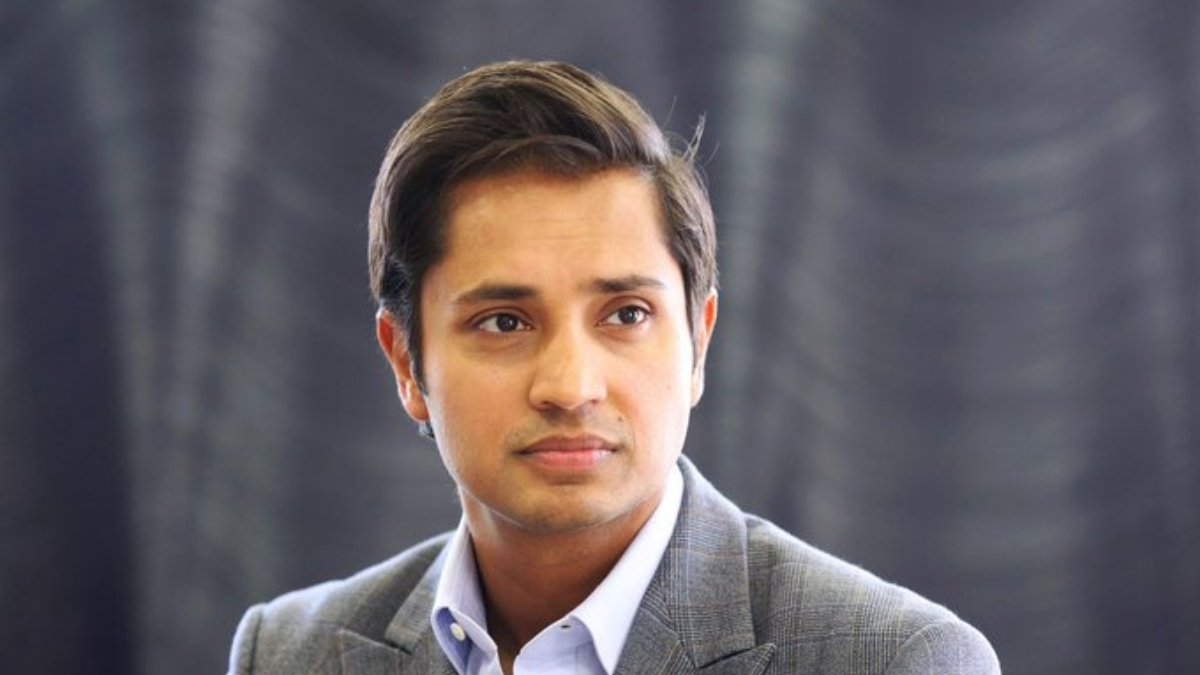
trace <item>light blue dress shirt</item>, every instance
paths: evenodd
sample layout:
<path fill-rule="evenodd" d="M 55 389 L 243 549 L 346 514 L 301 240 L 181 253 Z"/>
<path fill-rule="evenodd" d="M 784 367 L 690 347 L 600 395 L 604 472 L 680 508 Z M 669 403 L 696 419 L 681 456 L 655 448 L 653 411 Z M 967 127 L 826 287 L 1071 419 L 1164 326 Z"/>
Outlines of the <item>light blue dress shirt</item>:
<path fill-rule="evenodd" d="M 678 517 L 682 498 L 683 482 L 678 466 L 670 470 L 663 496 L 655 510 L 608 575 L 579 606 L 547 627 L 524 646 L 514 661 L 514 675 L 612 675 L 643 596 L 668 545 Z M 501 675 L 498 647 L 487 632 L 486 613 L 465 517 L 449 543 L 432 610 L 431 623 L 440 646 L 460 675 Z"/>

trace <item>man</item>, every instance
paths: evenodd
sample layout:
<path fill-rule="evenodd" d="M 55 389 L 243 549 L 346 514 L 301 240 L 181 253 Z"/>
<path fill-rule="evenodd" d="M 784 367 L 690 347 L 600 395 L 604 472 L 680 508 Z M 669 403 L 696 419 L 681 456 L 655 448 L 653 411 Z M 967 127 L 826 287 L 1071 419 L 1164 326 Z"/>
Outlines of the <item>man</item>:
<path fill-rule="evenodd" d="M 702 395 L 705 357 L 717 316 L 715 237 L 708 199 L 693 164 L 694 144 L 677 153 L 634 99 L 605 81 L 566 64 L 511 62 L 482 67 L 446 85 L 398 131 L 383 162 L 372 203 L 369 252 L 372 288 L 379 305 L 377 335 L 406 411 L 434 441 L 458 488 L 464 516 L 457 531 L 419 545 L 369 570 L 252 608 L 239 626 L 231 658 L 232 673 L 500 673 L 997 673 L 997 659 L 983 636 L 943 608 L 808 546 L 761 519 L 744 514 L 717 492 L 681 454 L 691 409 Z"/>

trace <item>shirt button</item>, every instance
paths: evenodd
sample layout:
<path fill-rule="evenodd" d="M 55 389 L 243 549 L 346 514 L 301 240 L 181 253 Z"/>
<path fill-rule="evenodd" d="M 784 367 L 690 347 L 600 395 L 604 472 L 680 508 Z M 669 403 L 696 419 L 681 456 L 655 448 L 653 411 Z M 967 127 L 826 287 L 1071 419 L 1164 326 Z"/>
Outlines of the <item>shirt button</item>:
<path fill-rule="evenodd" d="M 450 625 L 450 630 L 453 636 L 457 641 L 462 642 L 467 638 L 465 630 L 456 622 L 452 622 Z"/>

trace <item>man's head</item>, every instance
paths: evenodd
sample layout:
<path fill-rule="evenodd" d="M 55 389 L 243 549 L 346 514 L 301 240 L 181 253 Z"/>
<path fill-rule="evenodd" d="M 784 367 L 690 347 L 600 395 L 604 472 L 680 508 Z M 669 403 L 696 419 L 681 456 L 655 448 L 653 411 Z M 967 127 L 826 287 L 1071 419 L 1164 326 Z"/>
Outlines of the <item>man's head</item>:
<path fill-rule="evenodd" d="M 446 86 L 401 129 L 388 152 L 375 194 L 371 227 L 371 277 L 380 305 L 376 329 L 406 411 L 431 436 L 456 484 L 476 542 L 506 540 L 504 533 L 606 533 L 610 541 L 627 541 L 658 502 L 670 470 L 682 449 L 691 411 L 703 389 L 703 362 L 717 313 L 712 215 L 689 151 L 675 155 L 656 126 L 630 97 L 595 77 L 566 65 L 513 63 L 484 67 Z"/>
<path fill-rule="evenodd" d="M 481 67 L 447 84 L 400 128 L 390 144 L 378 176 L 370 210 L 369 268 L 372 291 L 381 310 L 387 312 L 405 335 L 418 386 L 424 387 L 420 298 L 424 275 L 444 256 L 446 243 L 446 200 L 455 186 L 469 180 L 525 168 L 569 178 L 578 178 L 612 169 L 629 169 L 643 174 L 653 183 L 661 208 L 666 242 L 683 275 L 689 319 L 694 332 L 704 301 L 716 285 L 715 235 L 711 208 L 695 163 L 696 141 L 677 152 L 658 127 L 632 97 L 597 76 L 563 63 L 504 62 Z"/>

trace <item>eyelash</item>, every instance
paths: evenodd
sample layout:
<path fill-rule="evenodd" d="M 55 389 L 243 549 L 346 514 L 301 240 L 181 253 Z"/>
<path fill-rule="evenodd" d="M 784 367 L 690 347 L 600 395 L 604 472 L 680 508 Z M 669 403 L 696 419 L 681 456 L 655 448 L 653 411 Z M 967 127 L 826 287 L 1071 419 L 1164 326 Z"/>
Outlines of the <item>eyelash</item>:
<path fill-rule="evenodd" d="M 515 314 L 510 312 L 499 312 L 485 317 L 474 324 L 476 328 L 482 330 L 487 333 L 504 334 L 518 332 L 522 330 L 528 330 L 530 327 L 528 323 Z M 517 322 L 521 326 L 513 330 L 504 331 L 499 329 L 498 320 L 502 318 L 510 318 Z M 483 328 L 487 323 L 497 323 L 496 328 L 490 330 Z"/>
<path fill-rule="evenodd" d="M 483 318 L 475 323 L 474 327 L 486 333 L 497 334 L 509 334 L 532 329 L 529 323 L 513 312 L 497 312 Z M 599 325 L 623 327 L 633 327 L 645 323 L 653 314 L 649 308 L 639 304 L 628 304 L 620 307 L 603 318 Z M 612 322 L 608 321 L 626 310 L 632 310 L 638 313 L 638 320 L 631 323 L 625 323 L 619 320 Z M 519 325 L 510 330 L 500 330 L 499 319 L 511 319 Z M 493 328 L 485 328 L 489 323 L 494 324 Z"/>
<path fill-rule="evenodd" d="M 651 314 L 650 310 L 642 305 L 632 304 L 623 306 L 606 316 L 604 321 L 601 321 L 602 325 L 613 325 L 626 327 L 640 325 L 650 318 Z M 626 323 L 619 321 L 615 323 L 609 323 L 608 319 L 617 316 L 627 310 L 635 310 L 639 315 L 639 320 L 632 323 Z"/>

